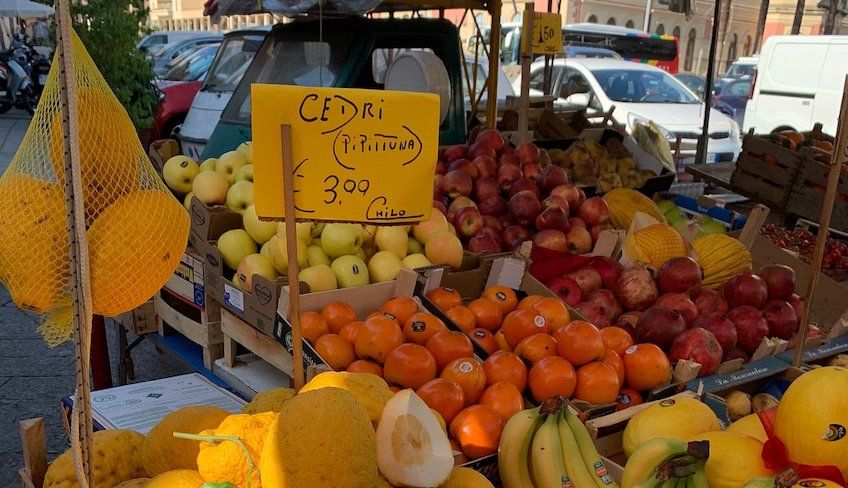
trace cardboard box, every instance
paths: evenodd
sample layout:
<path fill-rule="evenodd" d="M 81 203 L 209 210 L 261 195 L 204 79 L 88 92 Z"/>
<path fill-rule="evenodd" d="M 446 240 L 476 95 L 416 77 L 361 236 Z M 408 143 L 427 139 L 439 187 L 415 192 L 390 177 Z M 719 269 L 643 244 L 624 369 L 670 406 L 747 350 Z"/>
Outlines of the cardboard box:
<path fill-rule="evenodd" d="M 190 205 L 191 229 L 189 239 L 191 245 L 197 247 L 197 241 L 217 241 L 221 234 L 229 230 L 242 227 L 242 215 L 232 211 L 228 208 L 224 206 L 216 206 L 212 207 L 208 206 L 196 198 L 192 198 Z"/>
<path fill-rule="evenodd" d="M 708 216 L 724 224 L 729 231 L 741 230 L 747 221 L 747 216 L 743 214 L 717 206 L 716 202 L 709 199 L 700 197 L 696 199 L 681 195 L 668 195 L 677 207 L 690 218 L 700 215 Z"/>
<path fill-rule="evenodd" d="M 206 290 L 204 278 L 204 262 L 202 257 L 195 248 L 189 247 L 184 254 L 172 276 L 169 278 L 164 287 L 200 307 L 205 307 L 206 303 Z"/>
<path fill-rule="evenodd" d="M 179 143 L 173 139 L 160 139 L 150 143 L 148 155 L 150 159 L 157 171 L 161 172 L 165 163 L 172 157 L 180 154 Z"/>

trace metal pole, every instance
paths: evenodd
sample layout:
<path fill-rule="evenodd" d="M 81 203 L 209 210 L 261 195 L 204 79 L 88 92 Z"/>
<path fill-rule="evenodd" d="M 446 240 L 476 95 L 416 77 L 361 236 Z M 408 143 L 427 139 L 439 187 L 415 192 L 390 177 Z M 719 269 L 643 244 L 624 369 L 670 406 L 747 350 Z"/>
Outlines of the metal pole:
<path fill-rule="evenodd" d="M 716 54 L 716 48 L 718 32 L 718 21 L 720 13 L 721 4 L 721 0 L 716 0 L 714 8 L 713 23 L 707 69 L 705 87 L 704 113 L 702 131 L 697 145 L 695 163 L 700 164 L 704 164 L 706 160 L 709 136 L 709 131 L 710 109 L 712 98 L 712 88 L 714 77 L 714 69 Z"/>
<path fill-rule="evenodd" d="M 487 81 L 487 91 L 488 95 L 486 113 L 486 122 L 488 126 L 493 127 L 497 126 L 497 116 L 498 112 L 497 101 L 497 93 L 498 77 L 500 62 L 499 58 L 500 46 L 501 24 L 501 10 L 502 6 L 500 0 L 493 0 L 489 3 L 491 19 L 489 57 L 489 78 Z"/>
<path fill-rule="evenodd" d="M 652 0 L 646 0 L 645 12 L 643 24 L 643 30 L 646 32 L 650 32 L 651 11 L 652 9 Z"/>
<path fill-rule="evenodd" d="M 805 7 L 805 0 L 797 0 L 796 9 L 792 27 L 791 31 L 791 35 L 799 35 Z"/>
<path fill-rule="evenodd" d="M 764 28 L 766 23 L 769 7 L 769 0 L 761 0 L 758 22 L 755 34 L 755 37 L 752 49 L 752 52 L 759 52 L 764 32 Z"/>

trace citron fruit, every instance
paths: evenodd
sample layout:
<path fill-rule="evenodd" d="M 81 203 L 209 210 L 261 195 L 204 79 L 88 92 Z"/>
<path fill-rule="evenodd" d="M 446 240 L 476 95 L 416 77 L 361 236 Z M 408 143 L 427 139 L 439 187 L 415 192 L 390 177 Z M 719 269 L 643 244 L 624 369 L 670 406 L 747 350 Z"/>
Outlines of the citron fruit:
<path fill-rule="evenodd" d="M 0 180 L 0 268 L 0 279 L 5 283 L 17 307 L 42 313 L 50 309 L 69 277 L 68 244 L 64 192 L 58 185 L 19 173 L 7 173 Z"/>
<path fill-rule="evenodd" d="M 205 442 L 200 444 L 200 451 L 197 458 L 198 471 L 207 482 L 222 482 L 227 481 L 239 488 L 246 488 L 248 476 L 251 488 L 258 488 L 262 486 L 258 469 L 261 451 L 269 428 L 278 415 L 274 412 L 264 412 L 253 415 L 243 414 L 231 415 L 224 419 L 215 430 L 201 431 L 200 435 L 225 436 L 231 436 L 238 437 L 249 453 L 256 467 L 251 475 L 247 458 L 243 450 L 238 444 L 228 441 L 220 441 L 214 444 Z"/>
<path fill-rule="evenodd" d="M 775 434 L 785 444 L 790 462 L 818 466 L 836 466 L 848 478 L 848 400 L 848 368 L 831 366 L 815 369 L 804 374 L 792 382 L 778 405 L 775 418 Z"/>
<path fill-rule="evenodd" d="M 386 404 L 376 431 L 377 441 L 377 460 L 380 471 L 391 484 L 403 486 L 426 487 L 438 486 L 448 479 L 454 464 L 453 453 L 447 436 L 433 412 L 413 390 L 407 389 L 396 393 Z"/>
<path fill-rule="evenodd" d="M 177 469 L 162 473 L 154 478 L 145 485 L 145 488 L 200 488 L 204 481 L 197 471 L 186 469 Z"/>
<path fill-rule="evenodd" d="M 282 409 L 283 405 L 295 395 L 295 391 L 290 388 L 278 388 L 257 393 L 251 401 L 241 409 L 241 413 L 246 414 L 255 414 L 265 412 L 273 412 L 277 413 Z"/>
<path fill-rule="evenodd" d="M 494 488 L 494 485 L 482 474 L 472 469 L 463 467 L 454 467 L 448 480 L 438 488 Z"/>
<path fill-rule="evenodd" d="M 141 461 L 141 448 L 145 438 L 142 434 L 128 430 L 106 430 L 94 432 L 92 439 L 92 473 L 94 484 L 91 486 L 110 488 L 127 481 L 145 476 L 145 470 Z M 75 488 L 79 486 L 77 481 L 72 452 L 68 449 L 51 463 L 46 473 L 43 488 Z"/>
<path fill-rule="evenodd" d="M 377 482 L 376 442 L 374 430 L 365 410 L 352 394 L 339 388 L 322 388 L 312 391 L 302 392 L 286 403 L 270 429 L 261 454 L 260 469 L 263 485 L 267 487 L 280 488 L 329 487 L 338 488 L 373 488 Z"/>
<path fill-rule="evenodd" d="M 741 418 L 730 425 L 725 431 L 747 435 L 765 443 L 767 439 L 767 435 L 758 415 L 754 413 Z"/>
<path fill-rule="evenodd" d="M 185 209 L 170 195 L 157 190 L 144 190 L 121 197 L 101 213 L 87 231 L 90 260 L 93 313 L 106 316 L 114 316 L 137 307 L 154 295 L 168 279 L 176 268 L 185 249 L 190 223 Z"/>
<path fill-rule="evenodd" d="M 687 441 L 709 441 L 709 457 L 706 463 L 706 476 L 710 488 L 737 488 L 745 485 L 747 481 L 755 478 L 773 476 L 775 472 L 765 467 L 762 457 L 763 443 L 749 436 L 732 432 L 720 431 L 706 432 L 690 437 Z"/>
<path fill-rule="evenodd" d="M 301 393 L 328 387 L 341 388 L 351 393 L 361 403 L 372 422 L 376 425 L 380 420 L 385 404 L 394 394 L 389 388 L 385 380 L 373 374 L 367 373 L 325 372 L 316 376 L 301 389 Z"/>
<path fill-rule="evenodd" d="M 115 486 L 115 488 L 144 488 L 149 482 L 151 478 L 137 478 L 135 479 L 129 480 Z"/>
<path fill-rule="evenodd" d="M 670 398 L 659 402 L 634 415 L 629 421 L 624 431 L 622 443 L 625 454 L 629 457 L 645 441 L 655 438 L 675 438 L 682 439 L 705 432 L 720 430 L 722 425 L 714 412 L 706 405 L 697 399 L 685 398 Z"/>
<path fill-rule="evenodd" d="M 202 431 L 216 428 L 230 413 L 217 407 L 211 406 L 192 406 L 182 408 L 168 414 L 155 426 L 150 431 L 144 441 L 142 452 L 142 457 L 145 470 L 149 476 L 155 476 L 170 470 L 183 469 L 197 469 L 197 459 L 200 447 L 197 441 L 172 437 L 174 432 L 197 434 Z"/>

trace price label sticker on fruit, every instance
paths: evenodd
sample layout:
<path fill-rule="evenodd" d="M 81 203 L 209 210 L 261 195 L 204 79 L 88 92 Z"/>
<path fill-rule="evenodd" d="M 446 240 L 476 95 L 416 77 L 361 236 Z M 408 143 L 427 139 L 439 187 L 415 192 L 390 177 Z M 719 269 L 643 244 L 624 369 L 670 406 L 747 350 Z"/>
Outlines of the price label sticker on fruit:
<path fill-rule="evenodd" d="M 439 134 L 440 102 L 438 95 L 408 92 L 254 84 L 251 92 L 254 159 L 254 203 L 258 216 L 266 218 L 284 218 L 283 163 L 281 124 L 291 126 L 291 144 L 295 206 L 297 219 L 392 224 L 411 223 L 430 219 Z"/>
<path fill-rule="evenodd" d="M 533 16 L 532 43 L 532 50 L 533 54 L 542 55 L 551 55 L 562 54 L 564 48 L 562 34 L 562 20 L 561 15 L 557 13 L 539 12 L 534 12 Z"/>

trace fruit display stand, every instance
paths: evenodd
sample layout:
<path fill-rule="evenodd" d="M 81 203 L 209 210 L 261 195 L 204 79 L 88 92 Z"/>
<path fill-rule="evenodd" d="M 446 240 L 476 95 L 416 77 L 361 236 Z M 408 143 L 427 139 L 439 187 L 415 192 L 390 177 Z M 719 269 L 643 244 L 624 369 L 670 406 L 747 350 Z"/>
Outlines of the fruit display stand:
<path fill-rule="evenodd" d="M 791 188 L 791 192 L 786 207 L 786 212 L 814 222 L 818 222 L 822 206 L 829 168 L 823 161 L 830 161 L 832 155 L 816 148 L 803 148 L 800 152 L 800 165 L 798 174 Z M 843 166 L 840 174 L 830 227 L 840 232 L 848 232 L 848 168 Z"/>
<path fill-rule="evenodd" d="M 158 326 L 156 320 L 154 302 L 152 299 L 137 308 L 114 317 L 114 321 L 118 324 L 125 330 L 132 333 L 137 336 L 141 336 L 152 333 L 158 332 Z"/>
<path fill-rule="evenodd" d="M 734 190 L 738 189 L 744 194 L 764 203 L 777 210 L 785 209 L 792 187 L 799 170 L 801 158 L 797 152 L 749 132 L 743 140 L 743 150 L 738 159 L 730 180 Z"/>
<path fill-rule="evenodd" d="M 224 340 L 223 362 L 229 368 L 235 368 L 237 364 L 237 350 L 240 345 L 278 370 L 288 376 L 289 380 L 293 374 L 293 366 L 291 353 L 278 341 L 274 340 L 272 336 L 262 332 L 225 308 L 222 313 L 221 327 Z"/>
<path fill-rule="evenodd" d="M 48 465 L 46 440 L 44 420 L 39 418 L 18 421 L 18 426 L 23 456 L 24 465 L 18 472 L 22 488 L 38 488 L 42 487 Z"/>
<path fill-rule="evenodd" d="M 204 367 L 211 371 L 215 361 L 223 356 L 223 336 L 221 332 L 221 307 L 213 301 L 207 302 L 205 307 L 200 307 L 166 288 L 162 288 L 154 299 L 159 335 L 165 337 L 175 332 L 201 347 Z"/>

